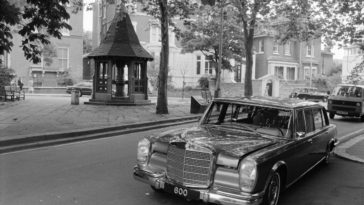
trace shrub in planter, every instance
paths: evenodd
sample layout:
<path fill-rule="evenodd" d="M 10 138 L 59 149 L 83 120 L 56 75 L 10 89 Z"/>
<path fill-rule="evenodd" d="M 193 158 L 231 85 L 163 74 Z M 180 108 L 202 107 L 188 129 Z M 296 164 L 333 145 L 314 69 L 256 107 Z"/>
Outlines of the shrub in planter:
<path fill-rule="evenodd" d="M 9 68 L 3 67 L 0 64 L 0 92 L 3 92 L 5 87 L 6 86 L 10 85 L 11 81 L 15 78 L 15 74 L 14 70 Z"/>
<path fill-rule="evenodd" d="M 204 90 L 209 88 L 209 81 L 207 77 L 201 77 L 202 78 L 199 78 L 198 82 L 200 87 L 202 88 L 200 89 L 204 89 Z"/>

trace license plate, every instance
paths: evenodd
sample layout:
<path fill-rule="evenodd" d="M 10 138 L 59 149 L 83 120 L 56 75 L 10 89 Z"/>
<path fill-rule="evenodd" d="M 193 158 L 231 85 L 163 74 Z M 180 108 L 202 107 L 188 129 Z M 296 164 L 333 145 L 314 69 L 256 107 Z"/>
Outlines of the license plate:
<path fill-rule="evenodd" d="M 177 196 L 192 200 L 198 200 L 200 197 L 200 193 L 197 191 L 191 190 L 187 188 L 179 186 L 177 186 L 166 183 L 164 186 L 164 190 L 167 192 Z"/>
<path fill-rule="evenodd" d="M 341 111 L 337 111 L 336 113 L 338 114 L 347 115 L 348 113 L 349 112 Z"/>

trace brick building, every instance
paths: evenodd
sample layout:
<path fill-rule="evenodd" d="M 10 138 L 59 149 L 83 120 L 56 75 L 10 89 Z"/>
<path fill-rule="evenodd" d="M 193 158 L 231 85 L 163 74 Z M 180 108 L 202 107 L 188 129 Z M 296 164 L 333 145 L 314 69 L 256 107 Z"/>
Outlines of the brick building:
<path fill-rule="evenodd" d="M 15 70 L 16 78 L 21 78 L 26 88 L 27 87 L 60 87 L 64 77 L 67 73 L 69 74 L 67 78 L 70 78 L 76 82 L 82 79 L 82 66 L 83 44 L 82 35 L 83 37 L 83 12 L 79 11 L 76 15 L 70 12 L 70 18 L 68 23 L 74 28 L 70 31 L 66 30 L 61 31 L 63 35 L 62 39 L 50 38 L 51 44 L 47 48 L 54 54 L 48 59 L 52 59 L 46 63 L 44 55 L 42 56 L 42 60 L 39 64 L 34 64 L 26 59 L 20 45 L 21 45 L 22 37 L 17 32 L 17 28 L 13 27 L 13 45 L 11 53 L 7 53 L 2 57 L 4 60 L 4 65 Z"/>

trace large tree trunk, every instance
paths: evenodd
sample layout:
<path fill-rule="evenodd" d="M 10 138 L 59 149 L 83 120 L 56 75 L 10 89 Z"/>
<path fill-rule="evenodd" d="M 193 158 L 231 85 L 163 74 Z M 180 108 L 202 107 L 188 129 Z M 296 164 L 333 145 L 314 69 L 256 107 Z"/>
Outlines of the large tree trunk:
<path fill-rule="evenodd" d="M 159 5 L 161 13 L 161 34 L 162 44 L 160 56 L 160 67 L 158 79 L 158 94 L 156 112 L 158 114 L 168 114 L 168 110 L 167 89 L 168 69 L 169 53 L 169 47 L 168 30 L 169 28 L 168 23 L 168 19 L 167 0 L 159 0 Z"/>
<path fill-rule="evenodd" d="M 245 46 L 246 52 L 246 68 L 245 79 L 244 92 L 244 96 L 249 97 L 253 95 L 252 86 L 252 74 L 253 56 L 253 48 L 252 50 L 253 44 L 253 37 L 249 35 L 248 40 L 247 38 Z"/>

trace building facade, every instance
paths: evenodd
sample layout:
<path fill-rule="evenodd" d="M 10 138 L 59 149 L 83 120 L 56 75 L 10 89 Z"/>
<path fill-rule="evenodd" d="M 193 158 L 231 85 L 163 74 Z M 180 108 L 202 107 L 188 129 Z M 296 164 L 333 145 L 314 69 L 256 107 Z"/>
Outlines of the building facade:
<path fill-rule="evenodd" d="M 76 14 L 69 12 L 71 17 L 68 22 L 72 27 L 72 30 L 62 30 L 63 35 L 62 39 L 50 38 L 50 44 L 44 47 L 40 63 L 34 64 L 25 59 L 21 46 L 22 38 L 17 32 L 17 28 L 14 26 L 13 33 L 13 41 L 14 45 L 11 52 L 4 55 L 4 65 L 14 70 L 17 78 L 21 78 L 25 87 L 57 87 L 64 86 L 63 81 L 67 78 L 71 79 L 76 82 L 82 79 L 82 65 L 83 45 L 83 41 L 82 37 L 83 33 L 83 14 L 81 10 Z"/>
<path fill-rule="evenodd" d="M 322 59 L 321 44 L 321 40 L 317 39 L 307 42 L 301 42 L 293 40 L 290 40 L 283 44 L 281 44 L 273 37 L 269 35 L 257 35 L 254 40 L 254 45 L 256 58 L 255 74 L 254 78 L 258 79 L 267 75 L 273 75 L 284 81 L 306 81 L 313 77 L 323 73 L 324 71 L 321 60 Z M 332 61 L 332 54 L 331 56 L 331 63 Z M 329 61 L 327 58 L 325 62 Z M 328 63 L 324 66 L 328 65 Z"/>
<path fill-rule="evenodd" d="M 364 60 L 364 54 L 363 50 L 361 50 L 359 45 L 355 44 L 352 45 L 344 47 L 344 53 L 342 61 L 342 80 L 343 82 L 347 82 L 347 78 L 350 74 L 354 67 L 356 66 Z M 364 70 L 361 74 L 362 79 L 364 79 Z"/>

